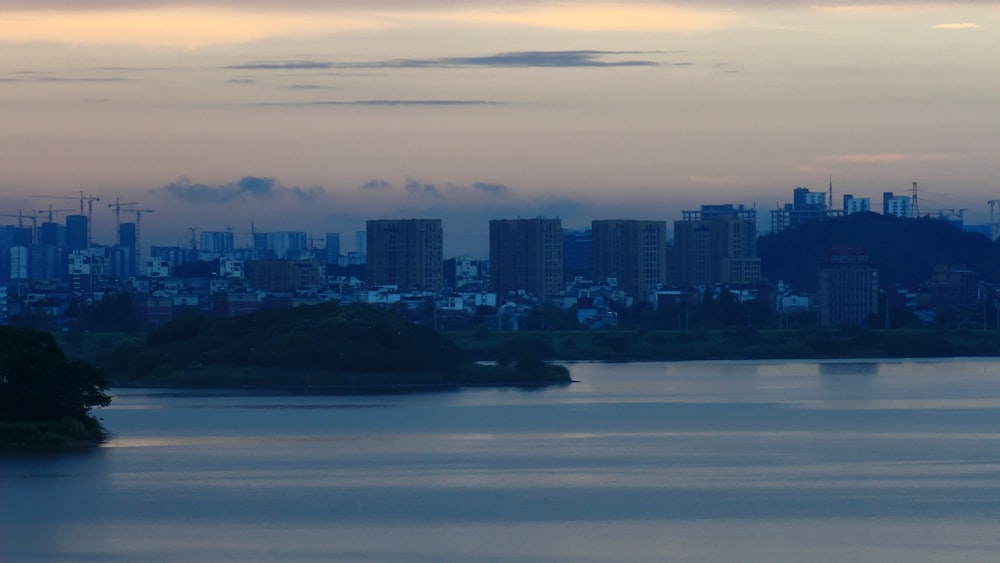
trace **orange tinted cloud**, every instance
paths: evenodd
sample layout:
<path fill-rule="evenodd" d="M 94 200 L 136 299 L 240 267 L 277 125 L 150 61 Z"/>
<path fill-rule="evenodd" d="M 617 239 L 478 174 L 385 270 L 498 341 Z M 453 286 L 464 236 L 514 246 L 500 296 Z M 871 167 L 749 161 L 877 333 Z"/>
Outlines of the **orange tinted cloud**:
<path fill-rule="evenodd" d="M 9 17 L 0 18 L 0 38 L 7 41 L 49 41 L 79 44 L 116 43 L 156 46 L 200 47 L 206 45 L 247 42 L 275 36 L 376 30 L 427 25 L 516 25 L 572 30 L 603 31 L 703 31 L 717 29 L 733 23 L 737 17 L 723 11 L 718 12 L 645 4 L 541 4 L 510 8 L 502 5 L 472 8 L 409 10 L 347 10 L 325 9 L 281 11 L 260 9 L 194 8 L 178 8 L 164 7 L 141 9 L 19 11 Z"/>
<path fill-rule="evenodd" d="M 154 46 L 198 47 L 203 45 L 245 42 L 280 35 L 340 31 L 375 30 L 381 26 L 377 20 L 351 15 L 231 11 L 215 9 L 163 9 L 138 10 L 21 12 L 10 18 L 0 18 L 0 37 L 7 41 L 43 41 L 79 44 L 118 43 Z"/>
<path fill-rule="evenodd" d="M 726 11 L 715 11 L 646 4 L 571 4 L 549 5 L 509 10 L 486 10 L 478 12 L 455 13 L 451 17 L 457 20 L 486 24 L 510 24 L 582 31 L 625 31 L 672 32 L 709 31 L 729 26 L 738 21 L 737 16 Z"/>
<path fill-rule="evenodd" d="M 946 24 L 941 24 L 933 26 L 936 29 L 978 29 L 982 27 L 978 24 L 972 23 L 948 23 Z"/>
<path fill-rule="evenodd" d="M 938 154 L 915 154 L 893 153 L 872 153 L 868 154 L 858 154 L 836 155 L 825 156 L 821 158 L 822 160 L 844 162 L 867 163 L 900 162 L 901 161 L 932 161 L 956 158 L 954 155 Z"/>

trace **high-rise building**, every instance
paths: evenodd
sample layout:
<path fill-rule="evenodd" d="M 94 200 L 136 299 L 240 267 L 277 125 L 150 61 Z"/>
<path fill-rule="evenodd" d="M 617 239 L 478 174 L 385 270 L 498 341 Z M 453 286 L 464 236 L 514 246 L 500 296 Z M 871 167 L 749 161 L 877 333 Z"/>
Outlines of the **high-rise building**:
<path fill-rule="evenodd" d="M 66 227 L 54 222 L 45 222 L 40 225 L 38 232 L 38 244 L 56 246 L 65 246 Z"/>
<path fill-rule="evenodd" d="M 441 219 L 404 219 L 400 220 L 369 220 L 366 224 L 367 269 L 368 283 L 375 285 L 397 285 L 401 288 L 437 291 L 443 287 L 443 235 Z"/>
<path fill-rule="evenodd" d="M 683 220 L 674 222 L 674 265 L 669 277 L 675 284 L 690 286 L 715 283 L 753 283 L 759 281 L 761 272 L 760 259 L 756 254 L 756 210 L 730 204 L 717 205 L 703 205 L 700 211 L 682 211 Z"/>
<path fill-rule="evenodd" d="M 93 291 L 93 282 L 94 278 L 92 273 L 91 258 L 89 254 L 78 252 L 74 252 L 68 256 L 68 267 L 69 285 L 70 289 L 74 294 L 81 295 L 90 295 Z"/>
<path fill-rule="evenodd" d="M 29 271 L 30 257 L 28 248 L 23 246 L 15 246 L 9 249 L 8 258 L 9 256 L 9 280 L 14 281 L 21 281 L 30 279 Z"/>
<path fill-rule="evenodd" d="M 367 253 L 367 231 L 355 231 L 355 253 L 361 256 L 365 256 Z"/>
<path fill-rule="evenodd" d="M 0 234 L 0 246 L 8 248 L 19 246 L 28 247 L 34 244 L 33 228 L 29 227 L 22 227 L 6 226 Z"/>
<path fill-rule="evenodd" d="M 216 256 L 228 255 L 233 253 L 235 249 L 233 232 L 227 231 L 204 231 L 200 233 L 200 251 L 204 254 Z"/>
<path fill-rule="evenodd" d="M 594 220 L 592 226 L 595 271 L 598 279 L 617 278 L 619 287 L 623 289 L 627 295 L 637 299 L 644 299 L 650 289 L 666 283 L 666 221 L 625 220 Z"/>
<path fill-rule="evenodd" d="M 111 248 L 108 257 L 108 263 L 110 275 L 116 278 L 123 279 L 139 275 L 137 268 L 137 253 L 135 248 L 120 246 Z"/>
<path fill-rule="evenodd" d="M 38 244 L 29 248 L 29 275 L 32 280 L 53 280 L 57 282 L 62 279 L 66 268 L 66 258 L 62 248 L 57 246 L 45 244 Z"/>
<path fill-rule="evenodd" d="M 556 298 L 563 290 L 563 233 L 560 219 L 535 218 L 531 219 L 490 220 L 490 277 L 492 289 L 499 294 L 522 290 L 542 299 Z"/>
<path fill-rule="evenodd" d="M 121 223 L 119 227 L 119 238 L 121 247 L 132 248 L 136 248 L 137 240 L 137 232 L 136 223 Z"/>
<path fill-rule="evenodd" d="M 823 262 L 820 266 L 818 291 L 819 321 L 820 325 L 833 325 L 854 324 L 865 326 L 870 315 L 878 311 L 878 271 L 865 250 L 857 248 L 835 248 L 827 251 Z"/>
<path fill-rule="evenodd" d="M 339 264 L 340 254 L 340 233 L 326 233 L 325 236 L 326 249 L 325 256 L 325 262 L 328 264 Z"/>
<path fill-rule="evenodd" d="M 70 250 L 85 250 L 89 247 L 88 232 L 88 217 L 84 215 L 68 215 L 66 218 L 66 247 Z"/>
<path fill-rule="evenodd" d="M 577 276 L 587 279 L 594 279 L 594 248 L 592 228 L 585 228 L 576 230 L 564 229 L 563 234 L 563 272 L 565 280 L 572 280 Z"/>
<path fill-rule="evenodd" d="M 296 232 L 280 231 L 267 233 L 266 238 L 267 249 L 276 259 L 287 259 L 292 260 L 302 258 L 308 251 L 308 235 L 304 232 Z"/>

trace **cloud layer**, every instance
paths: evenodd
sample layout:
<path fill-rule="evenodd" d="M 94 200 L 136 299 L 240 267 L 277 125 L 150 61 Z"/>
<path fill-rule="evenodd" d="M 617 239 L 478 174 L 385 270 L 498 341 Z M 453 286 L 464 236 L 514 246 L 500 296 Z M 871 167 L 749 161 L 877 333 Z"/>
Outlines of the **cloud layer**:
<path fill-rule="evenodd" d="M 185 178 L 154 190 L 153 193 L 165 195 L 182 201 L 194 203 L 226 203 L 242 201 L 262 201 L 280 199 L 292 199 L 308 205 L 314 202 L 326 192 L 322 187 L 303 188 L 282 186 L 273 178 L 247 176 L 234 183 L 213 186 L 193 182 Z"/>

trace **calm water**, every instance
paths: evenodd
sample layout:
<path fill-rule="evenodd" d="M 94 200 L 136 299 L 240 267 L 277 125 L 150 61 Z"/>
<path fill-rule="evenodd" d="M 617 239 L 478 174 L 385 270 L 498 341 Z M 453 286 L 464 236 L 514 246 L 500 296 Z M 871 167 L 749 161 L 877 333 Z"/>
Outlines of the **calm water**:
<path fill-rule="evenodd" d="M 1000 359 L 855 364 L 845 362 L 573 364 L 574 385 L 533 391 L 479 389 L 437 394 L 338 397 L 118 390 L 112 407 L 98 411 L 116 438 L 95 451 L 68 455 L 0 457 L 0 561 L 761 561 L 997 561 L 1000 546 Z"/>

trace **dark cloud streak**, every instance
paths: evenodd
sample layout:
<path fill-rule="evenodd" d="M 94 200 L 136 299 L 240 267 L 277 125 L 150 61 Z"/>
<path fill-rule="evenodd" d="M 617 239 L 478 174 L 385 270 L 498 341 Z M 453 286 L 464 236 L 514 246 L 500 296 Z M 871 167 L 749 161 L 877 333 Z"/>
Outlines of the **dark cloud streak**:
<path fill-rule="evenodd" d="M 493 195 L 505 194 L 509 192 L 509 189 L 506 185 L 498 183 L 476 182 L 471 186 L 477 191 Z"/>
<path fill-rule="evenodd" d="M 326 101 L 288 102 L 265 102 L 254 105 L 292 107 L 301 106 L 469 106 L 492 105 L 503 105 L 504 102 L 481 100 L 405 100 L 375 99 L 370 100 Z"/>
<path fill-rule="evenodd" d="M 391 189 L 393 185 L 387 181 L 379 179 L 372 179 L 359 187 L 364 190 L 368 190 Z"/>
<path fill-rule="evenodd" d="M 424 68 L 459 68 L 480 67 L 503 68 L 535 68 L 616 67 L 641 66 L 661 66 L 657 61 L 636 59 L 622 60 L 607 60 L 608 57 L 627 55 L 645 55 L 662 52 L 632 51 L 569 50 L 565 51 L 532 51 L 510 52 L 481 56 L 422 59 L 397 59 L 363 62 L 338 62 L 307 60 L 283 61 L 261 61 L 229 66 L 224 68 L 240 70 L 310 70 Z"/>
<path fill-rule="evenodd" d="M 322 187 L 303 188 L 282 186 L 273 178 L 247 176 L 234 183 L 214 186 L 192 182 L 186 178 L 151 191 L 155 193 L 165 194 L 180 200 L 195 203 L 226 203 L 251 200 L 262 201 L 291 197 L 305 204 L 313 203 L 326 192 Z"/>
<path fill-rule="evenodd" d="M 436 197 L 440 196 L 440 192 L 435 184 L 427 184 L 419 182 L 413 179 L 406 179 L 405 188 L 410 194 L 417 195 L 427 195 Z"/>

